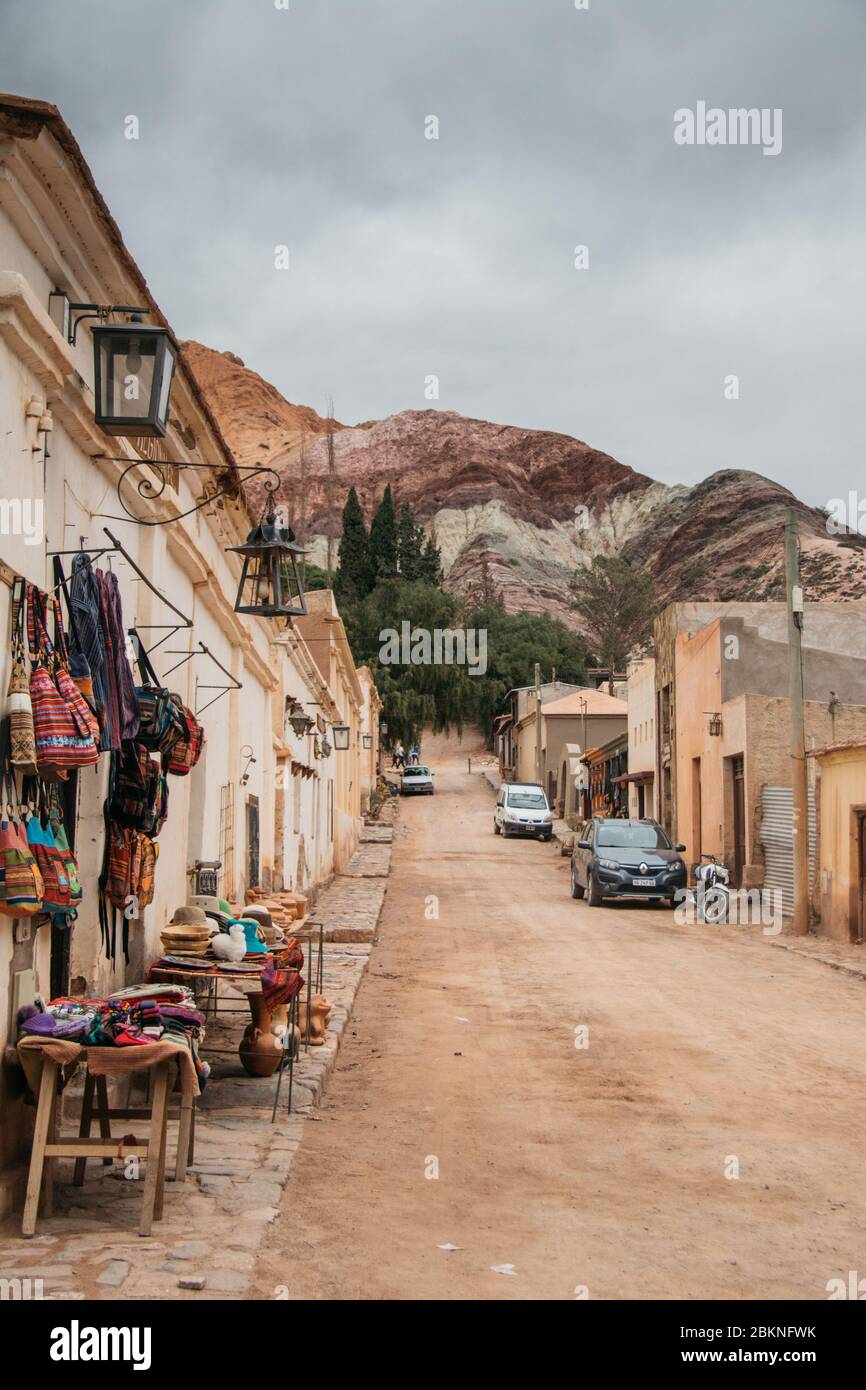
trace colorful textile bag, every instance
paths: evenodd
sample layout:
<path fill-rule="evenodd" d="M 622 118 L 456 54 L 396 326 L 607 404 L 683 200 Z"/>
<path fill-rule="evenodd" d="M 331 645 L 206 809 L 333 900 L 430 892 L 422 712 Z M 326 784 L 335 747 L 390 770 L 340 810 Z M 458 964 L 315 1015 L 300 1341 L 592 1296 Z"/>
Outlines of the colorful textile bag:
<path fill-rule="evenodd" d="M 136 688 L 139 717 L 138 740 L 154 752 L 170 753 L 178 742 L 187 732 L 183 715 L 184 707 L 178 696 L 174 695 L 165 687 L 159 684 L 159 679 L 136 632 L 138 648 L 138 663 L 144 683 Z"/>
<path fill-rule="evenodd" d="M 197 765 L 204 747 L 205 738 L 204 729 L 190 709 L 181 704 L 182 715 L 185 731 L 172 748 L 165 763 L 167 772 L 176 776 L 186 776 Z"/>
<path fill-rule="evenodd" d="M 108 812 L 111 821 L 122 827 L 151 833 L 158 818 L 161 782 L 160 768 L 143 744 L 134 743 L 125 746 L 121 753 L 112 754 L 111 772 L 109 781 Z"/>
<path fill-rule="evenodd" d="M 56 845 L 66 870 L 69 883 L 71 901 L 73 906 L 81 902 L 83 894 L 77 862 L 74 853 L 70 848 L 60 807 L 54 796 L 50 812 L 50 828 L 53 834 Z"/>
<path fill-rule="evenodd" d="M 0 913 L 13 918 L 33 916 L 43 911 L 43 880 L 20 821 L 5 818 L 0 821 Z"/>
<path fill-rule="evenodd" d="M 27 841 L 40 872 L 44 884 L 42 911 L 50 915 L 69 912 L 73 904 L 69 878 L 63 858 L 57 846 L 49 823 L 43 826 L 40 814 L 33 814 L 27 820 Z"/>
<path fill-rule="evenodd" d="M 69 769 L 90 765 L 98 761 L 98 725 L 85 700 L 61 666 L 56 684 L 48 669 L 57 664 L 44 622 L 44 596 L 32 585 L 28 585 L 28 634 L 34 666 L 30 679 L 30 693 L 33 714 L 38 773 L 46 780 L 65 779 Z"/>
<path fill-rule="evenodd" d="M 37 770 L 35 737 L 32 708 L 25 662 L 24 641 L 25 580 L 18 576 L 13 583 L 12 604 L 12 666 L 5 708 L 10 738 L 10 759 L 13 766 L 25 775 L 34 775 Z"/>

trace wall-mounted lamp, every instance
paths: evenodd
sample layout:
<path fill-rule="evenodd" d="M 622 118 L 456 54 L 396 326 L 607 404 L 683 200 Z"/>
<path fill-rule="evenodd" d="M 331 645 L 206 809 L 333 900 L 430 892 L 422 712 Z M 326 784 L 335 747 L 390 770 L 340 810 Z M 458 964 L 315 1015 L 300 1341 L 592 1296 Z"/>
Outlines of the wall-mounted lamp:
<path fill-rule="evenodd" d="M 372 734 L 363 734 L 363 747 L 366 749 L 371 749 L 373 744 L 373 738 Z"/>
<path fill-rule="evenodd" d="M 107 433 L 118 437 L 165 436 L 168 426 L 170 395 L 179 346 L 168 328 L 142 322 L 151 311 L 145 307 L 71 303 L 61 290 L 49 295 L 49 315 L 70 344 L 75 345 L 79 323 L 88 319 L 100 321 L 92 328 L 94 355 L 95 423 Z M 108 323 L 111 314 L 130 314 L 129 322 Z"/>
<path fill-rule="evenodd" d="M 257 761 L 253 753 L 253 748 L 249 745 L 245 745 L 240 749 L 241 757 L 246 760 L 241 776 L 240 781 L 240 786 L 246 786 L 249 781 L 249 767 Z"/>
<path fill-rule="evenodd" d="M 722 717 L 720 713 L 711 713 L 709 721 L 709 734 L 712 736 L 721 736 L 723 726 L 722 721 Z"/>
<path fill-rule="evenodd" d="M 337 751 L 347 751 L 350 746 L 350 726 L 343 724 L 334 724 L 332 727 L 334 746 Z"/>

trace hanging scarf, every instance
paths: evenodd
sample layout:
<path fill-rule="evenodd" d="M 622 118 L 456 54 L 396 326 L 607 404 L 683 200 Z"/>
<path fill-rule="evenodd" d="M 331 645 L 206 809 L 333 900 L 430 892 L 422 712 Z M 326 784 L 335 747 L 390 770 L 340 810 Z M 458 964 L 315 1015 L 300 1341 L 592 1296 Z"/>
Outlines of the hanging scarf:
<path fill-rule="evenodd" d="M 138 700 L 133 672 L 127 654 L 120 588 L 117 577 L 112 571 L 103 576 L 107 597 L 107 604 L 117 681 L 117 691 L 120 721 L 120 737 L 122 741 L 135 739 L 139 731 L 140 718 Z"/>
<path fill-rule="evenodd" d="M 102 717 L 103 726 L 100 747 L 101 751 L 108 751 L 114 747 L 109 717 L 105 645 L 100 618 L 100 597 L 96 574 L 89 555 L 79 554 L 73 560 L 67 601 L 70 614 L 70 653 L 79 652 L 87 661 L 92 678 L 94 701 Z"/>

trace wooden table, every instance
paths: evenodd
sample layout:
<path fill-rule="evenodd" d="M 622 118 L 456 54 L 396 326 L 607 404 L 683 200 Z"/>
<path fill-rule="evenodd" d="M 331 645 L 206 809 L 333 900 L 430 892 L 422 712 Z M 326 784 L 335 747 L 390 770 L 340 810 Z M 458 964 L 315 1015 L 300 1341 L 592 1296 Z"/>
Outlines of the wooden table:
<path fill-rule="evenodd" d="M 153 1088 L 149 1106 L 113 1108 L 109 1105 L 105 1072 L 86 1075 L 78 1137 L 58 1137 L 56 1132 L 59 1083 L 64 1064 L 43 1050 L 36 1121 L 22 1224 L 22 1236 L 33 1237 L 38 1214 L 50 1216 L 53 1210 L 54 1161 L 59 1158 L 75 1158 L 73 1182 L 83 1186 L 87 1158 L 99 1158 L 106 1164 L 116 1157 L 137 1156 L 147 1161 L 139 1235 L 149 1236 L 154 1221 L 162 1218 L 166 1161 L 169 1086 L 178 1069 L 178 1050 L 173 1049 L 166 1058 L 150 1058 L 137 1069 L 123 1068 L 124 1074 L 135 1075 L 138 1070 L 153 1070 Z M 173 1115 L 179 1120 L 178 1143 L 174 1174 L 175 1181 L 185 1181 L 187 1166 L 193 1159 L 195 1094 L 187 1085 L 181 1091 L 180 1108 Z M 146 1118 L 151 1121 L 147 1140 L 129 1142 L 111 1136 L 111 1119 Z M 99 1121 L 100 1138 L 90 1136 L 93 1120 Z M 73 1066 L 86 1059 L 87 1047 L 81 1047 Z"/>

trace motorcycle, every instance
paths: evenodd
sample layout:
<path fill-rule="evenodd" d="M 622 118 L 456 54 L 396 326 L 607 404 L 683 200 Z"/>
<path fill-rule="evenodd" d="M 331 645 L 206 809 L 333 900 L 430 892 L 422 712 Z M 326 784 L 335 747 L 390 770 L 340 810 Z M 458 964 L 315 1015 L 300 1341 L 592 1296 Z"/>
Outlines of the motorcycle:
<path fill-rule="evenodd" d="M 702 853 L 700 863 L 695 866 L 694 873 L 696 888 L 694 896 L 698 922 L 706 924 L 720 924 L 728 921 L 730 898 L 730 873 L 726 866 L 718 862 L 714 855 Z"/>

